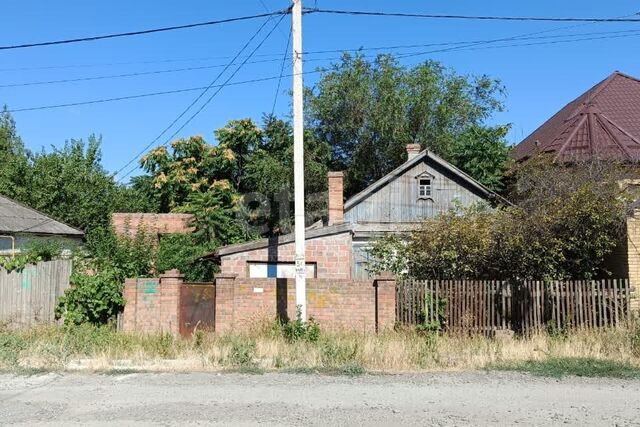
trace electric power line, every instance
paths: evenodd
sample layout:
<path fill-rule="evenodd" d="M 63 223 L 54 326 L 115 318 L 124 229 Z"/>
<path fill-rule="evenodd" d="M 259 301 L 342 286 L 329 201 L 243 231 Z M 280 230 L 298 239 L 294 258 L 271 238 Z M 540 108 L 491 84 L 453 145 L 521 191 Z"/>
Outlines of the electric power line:
<path fill-rule="evenodd" d="M 171 122 L 161 133 L 148 144 L 126 164 L 117 171 L 114 176 L 118 174 L 141 156 L 152 146 L 172 127 L 212 88 L 218 80 L 232 65 L 258 35 L 271 19 L 270 16 L 248 40 L 229 63 L 211 82 L 182 112 L 179 116 Z M 250 59 L 252 54 L 257 50 L 272 33 L 275 28 L 281 21 L 285 15 L 283 14 L 278 22 L 252 52 L 238 67 L 231 76 L 223 84 L 218 86 L 217 91 L 207 101 L 205 105 L 209 103 L 214 96 L 222 89 L 239 70 Z M 191 116 L 168 140 L 172 138 L 192 120 L 194 116 Z M 197 111 L 202 111 L 202 108 Z"/>
<path fill-rule="evenodd" d="M 162 145 L 166 145 L 176 135 L 194 118 L 203 110 L 206 106 L 237 73 L 243 66 L 262 45 L 269 37 L 287 14 L 282 14 L 281 18 L 246 58 L 227 79 L 213 95 L 209 97 L 205 103 L 170 137 Z M 226 67 L 212 82 L 190 106 L 184 111 L 157 137 L 132 159 L 111 175 L 112 179 L 116 176 L 142 155 L 150 147 L 194 105 L 212 86 L 227 69 Z M 245 44 L 238 53 L 235 58 L 231 60 L 229 66 L 239 57 L 272 18 L 270 16 L 259 28 Z M 24 228 L 21 232 L 31 230 L 53 220 L 48 219 L 37 224 Z M 136 169 L 133 168 L 119 179 L 115 183 L 120 183 Z"/>
<path fill-rule="evenodd" d="M 166 140 L 161 146 L 166 145 L 199 114 L 203 111 L 206 107 L 220 92 L 224 87 L 228 85 L 233 78 L 248 61 L 266 41 L 280 24 L 286 15 L 287 14 L 283 14 L 272 28 L 244 60 L 231 74 L 224 82 L 176 131 L 170 136 Z M 134 161 L 144 153 L 152 144 L 145 147 L 139 154 L 137 154 L 133 161 Z M 136 169 L 133 168 L 120 178 L 119 182 L 131 174 Z M 118 171 L 116 175 L 128 166 L 126 165 Z M 268 20 L 272 20 L 270 16 Z M 244 50 L 244 46 L 240 53 Z M 128 164 L 132 164 L 131 160 Z"/>
<path fill-rule="evenodd" d="M 640 32 L 636 33 L 619 35 L 618 36 L 598 37 L 564 40 L 553 40 L 535 43 L 499 45 L 500 46 L 479 46 L 496 42 L 501 42 L 521 39 L 506 38 L 473 42 L 469 42 L 465 45 L 427 51 L 403 53 L 398 55 L 400 59 L 436 53 L 441 53 L 453 51 L 468 51 L 538 45 L 565 43 L 627 37 L 636 37 L 640 36 Z M 191 87 L 165 91 L 161 91 L 116 97 L 95 99 L 93 100 L 20 108 L 7 110 L 11 113 L 45 110 L 121 101 L 189 92 L 205 89 L 207 87 Z M 231 83 L 227 86 L 241 85 L 274 80 L 292 76 L 293 75 L 282 75 L 259 78 Z M 323 58 L 307 59 L 306 62 L 339 60 L 341 57 Z M 377 55 L 363 55 L 364 58 L 371 58 Z M 320 70 L 302 74 L 314 74 L 323 70 Z M 219 87 L 219 85 L 213 85 L 212 87 Z"/>
<path fill-rule="evenodd" d="M 302 53 L 306 55 L 314 55 L 319 54 L 386 50 L 391 51 L 403 49 L 413 49 L 421 47 L 450 46 L 460 46 L 493 43 L 500 41 L 509 41 L 542 40 L 564 38 L 570 38 L 556 43 L 565 43 L 576 41 L 593 40 L 615 38 L 632 37 L 638 34 L 640 30 L 623 30 L 621 31 L 610 31 L 569 34 L 562 34 L 542 36 L 513 36 L 497 39 L 445 42 L 435 43 L 377 46 L 366 47 L 308 51 Z M 125 78 L 203 70 L 223 67 L 227 64 L 216 64 L 200 66 L 146 71 L 82 77 L 67 79 L 22 82 L 1 84 L 0 88 L 9 88 L 70 83 L 99 80 Z M 274 58 L 246 62 L 250 64 L 277 62 L 282 59 Z M 504 46 L 498 46 L 495 48 L 506 47 L 528 46 L 546 43 L 530 43 Z M 307 61 L 318 61 L 338 59 L 340 57 L 329 57 L 331 58 L 310 59 Z M 608 37 L 578 38 L 591 35 L 613 35 Z M 419 52 L 406 52 L 410 55 L 414 53 L 419 55 Z M 547 44 L 557 44 L 551 42 Z"/>
<path fill-rule="evenodd" d="M 211 65 L 170 69 L 147 71 L 117 74 L 93 76 L 65 79 L 38 81 L 33 81 L 17 83 L 1 84 L 0 88 L 24 87 L 29 86 L 48 85 L 55 84 L 70 83 L 99 80 L 124 78 L 133 77 L 174 73 L 190 71 L 194 71 L 226 67 L 224 66 L 227 64 L 217 64 Z M 247 62 L 254 64 L 272 62 L 279 62 L 281 59 L 266 59 Z"/>
<path fill-rule="evenodd" d="M 287 38 L 287 42 L 282 60 L 280 73 L 275 94 L 271 112 L 272 117 L 274 115 L 275 109 L 281 86 L 282 78 L 284 73 L 284 69 L 286 64 L 286 60 L 288 56 L 292 33 L 292 28 L 290 28 L 289 34 Z"/>
<path fill-rule="evenodd" d="M 413 13 L 391 12 L 361 11 L 329 9 L 305 9 L 306 14 L 318 13 L 343 15 L 362 16 L 399 17 L 403 17 L 433 19 L 481 20 L 500 21 L 528 21 L 551 22 L 585 22 L 594 23 L 598 22 L 603 23 L 640 23 L 640 19 L 620 18 L 596 18 L 560 17 L 542 17 L 520 16 L 502 16 L 480 15 L 460 15 L 438 14 L 421 14 Z M 635 14 L 640 16 L 640 12 Z"/>
<path fill-rule="evenodd" d="M 68 39 L 11 45 L 0 46 L 0 50 L 7 50 L 47 46 L 85 42 L 124 37 L 125 37 L 164 32 L 208 26 L 256 19 L 264 17 L 270 17 L 289 13 L 288 8 L 286 10 L 232 18 L 180 25 L 142 30 L 94 36 L 83 37 Z"/>

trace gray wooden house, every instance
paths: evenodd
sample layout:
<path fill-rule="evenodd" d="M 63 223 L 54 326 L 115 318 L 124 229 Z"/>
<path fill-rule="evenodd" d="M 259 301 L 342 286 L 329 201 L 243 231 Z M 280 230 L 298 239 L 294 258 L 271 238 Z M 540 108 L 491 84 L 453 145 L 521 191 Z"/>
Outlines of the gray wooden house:
<path fill-rule="evenodd" d="M 308 274 L 320 278 L 367 278 L 367 250 L 375 240 L 388 233 L 399 233 L 408 232 L 416 228 L 424 218 L 434 217 L 458 206 L 466 207 L 480 202 L 484 202 L 494 205 L 506 202 L 502 198 L 454 166 L 428 150 L 420 151 L 420 145 L 411 144 L 407 146 L 407 161 L 391 172 L 345 202 L 343 195 L 343 175 L 339 172 L 329 172 L 329 185 L 328 221 L 324 224 L 316 224 L 307 230 L 306 258 Z M 293 234 L 223 247 L 211 255 L 220 261 L 222 272 L 245 277 L 291 277 L 294 271 Z"/>
<path fill-rule="evenodd" d="M 387 175 L 346 201 L 344 208 L 344 221 L 352 226 L 353 264 L 353 276 L 358 277 L 366 276 L 367 249 L 371 247 L 371 242 L 385 234 L 412 231 L 425 218 L 430 218 L 460 206 L 467 207 L 480 202 L 486 202 L 494 205 L 503 201 L 500 197 L 451 164 L 428 150 L 420 151 L 420 145 L 412 144 L 407 146 L 408 160 Z"/>

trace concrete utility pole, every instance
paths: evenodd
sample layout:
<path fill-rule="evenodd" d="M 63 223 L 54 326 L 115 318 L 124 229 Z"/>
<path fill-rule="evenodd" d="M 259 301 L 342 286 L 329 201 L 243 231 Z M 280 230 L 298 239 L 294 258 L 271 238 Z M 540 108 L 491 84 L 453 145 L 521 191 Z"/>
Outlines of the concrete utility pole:
<path fill-rule="evenodd" d="M 293 120 L 294 142 L 294 194 L 295 258 L 296 304 L 301 310 L 301 317 L 303 321 L 307 321 L 306 304 L 306 277 L 305 244 L 304 169 L 304 139 L 303 106 L 302 23 L 302 0 L 293 0 L 292 15 L 293 67 Z"/>

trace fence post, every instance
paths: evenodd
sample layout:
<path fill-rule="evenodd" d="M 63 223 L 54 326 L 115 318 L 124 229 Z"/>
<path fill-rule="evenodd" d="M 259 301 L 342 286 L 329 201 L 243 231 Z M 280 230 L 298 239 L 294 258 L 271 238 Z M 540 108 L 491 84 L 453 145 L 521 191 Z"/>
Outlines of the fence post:
<path fill-rule="evenodd" d="M 135 332 L 137 324 L 137 279 L 133 278 L 127 278 L 125 281 L 123 295 L 124 295 L 125 303 L 122 319 L 122 332 Z"/>
<path fill-rule="evenodd" d="M 238 274 L 220 273 L 215 275 L 215 329 L 216 333 L 225 332 L 232 329 L 235 321 L 235 281 Z"/>
<path fill-rule="evenodd" d="M 181 287 L 184 282 L 184 276 L 178 270 L 174 269 L 166 272 L 160 275 L 160 325 L 161 329 L 175 335 L 179 335 L 180 309 L 180 293 Z"/>
<path fill-rule="evenodd" d="M 373 283 L 375 295 L 375 330 L 378 332 L 393 328 L 395 321 L 396 295 L 396 278 L 390 273 L 384 273 L 374 278 L 374 283 Z"/>

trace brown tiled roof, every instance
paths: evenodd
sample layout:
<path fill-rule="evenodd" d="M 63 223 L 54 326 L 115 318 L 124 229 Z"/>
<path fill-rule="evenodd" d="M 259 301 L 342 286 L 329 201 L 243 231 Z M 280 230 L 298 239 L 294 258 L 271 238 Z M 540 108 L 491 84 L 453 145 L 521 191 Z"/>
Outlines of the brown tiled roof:
<path fill-rule="evenodd" d="M 513 155 L 516 160 L 524 160 L 538 152 L 553 153 L 556 162 L 573 162 L 596 158 L 635 162 L 640 161 L 640 80 L 619 72 L 615 72 L 608 77 L 568 104 L 516 146 L 513 151 Z"/>

